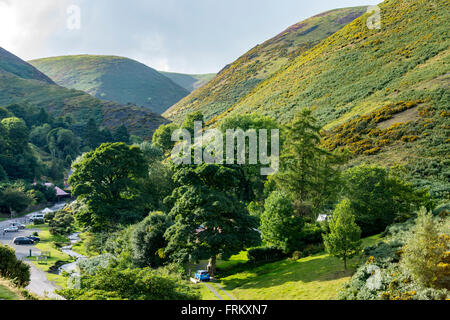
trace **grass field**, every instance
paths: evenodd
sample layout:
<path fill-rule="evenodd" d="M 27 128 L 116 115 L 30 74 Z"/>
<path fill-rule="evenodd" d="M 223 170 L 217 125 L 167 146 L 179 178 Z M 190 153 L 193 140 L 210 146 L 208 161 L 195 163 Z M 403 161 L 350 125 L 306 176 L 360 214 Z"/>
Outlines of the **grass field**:
<path fill-rule="evenodd" d="M 224 289 L 239 300 L 275 300 L 279 299 L 288 300 L 328 300 L 337 298 L 337 292 L 343 283 L 349 280 L 359 262 L 359 257 L 353 258 L 348 264 L 348 269 L 344 270 L 342 261 L 325 253 L 321 253 L 294 261 L 287 259 L 247 269 L 219 279 Z M 246 251 L 232 257 L 228 261 L 218 261 L 218 268 L 227 269 L 232 268 L 247 261 Z M 363 247 L 373 245 L 380 240 L 380 234 L 363 239 Z M 217 300 L 216 296 L 205 287 L 200 289 L 204 300 Z M 226 299 L 226 295 L 220 294 Z"/>

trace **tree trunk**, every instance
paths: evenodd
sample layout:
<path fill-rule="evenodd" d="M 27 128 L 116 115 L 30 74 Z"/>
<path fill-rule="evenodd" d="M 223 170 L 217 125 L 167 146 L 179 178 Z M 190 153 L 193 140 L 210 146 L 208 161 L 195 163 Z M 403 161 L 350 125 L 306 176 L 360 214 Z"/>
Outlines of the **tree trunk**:
<path fill-rule="evenodd" d="M 346 261 L 347 263 L 347 259 L 345 256 L 344 258 L 344 270 L 347 270 L 347 266 Z"/>
<path fill-rule="evenodd" d="M 208 271 L 211 277 L 215 277 L 214 276 L 216 269 L 216 256 L 212 256 L 211 258 L 210 256 L 209 262 L 207 267 L 207 271 Z"/>

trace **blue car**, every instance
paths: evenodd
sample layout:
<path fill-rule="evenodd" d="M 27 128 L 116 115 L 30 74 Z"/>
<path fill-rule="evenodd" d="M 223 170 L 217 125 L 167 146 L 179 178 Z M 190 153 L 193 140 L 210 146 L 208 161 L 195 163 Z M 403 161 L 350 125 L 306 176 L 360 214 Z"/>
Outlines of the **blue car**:
<path fill-rule="evenodd" d="M 195 279 L 202 281 L 208 281 L 210 280 L 210 276 L 209 273 L 205 270 L 198 270 L 195 274 Z"/>

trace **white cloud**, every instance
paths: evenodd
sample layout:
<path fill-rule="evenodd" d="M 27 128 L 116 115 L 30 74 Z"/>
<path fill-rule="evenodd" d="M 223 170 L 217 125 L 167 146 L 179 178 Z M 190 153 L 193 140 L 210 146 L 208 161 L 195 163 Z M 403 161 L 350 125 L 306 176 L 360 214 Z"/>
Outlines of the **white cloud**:
<path fill-rule="evenodd" d="M 59 28 L 65 27 L 65 10 L 68 5 L 69 1 L 65 0 L 53 1 L 55 0 L 0 0 L 0 46 L 9 51 L 25 59 L 38 55 L 45 55 L 49 53 L 46 46 L 48 38 Z"/>

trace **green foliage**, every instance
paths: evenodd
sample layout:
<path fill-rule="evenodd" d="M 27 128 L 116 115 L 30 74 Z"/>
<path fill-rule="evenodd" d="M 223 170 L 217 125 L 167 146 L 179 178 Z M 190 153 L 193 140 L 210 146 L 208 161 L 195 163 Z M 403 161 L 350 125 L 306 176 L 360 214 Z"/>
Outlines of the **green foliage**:
<path fill-rule="evenodd" d="M 282 151 L 280 160 L 281 164 L 279 173 L 274 178 L 279 188 L 290 194 L 295 201 L 296 210 L 299 215 L 307 215 L 311 210 L 315 213 L 319 212 L 326 204 L 332 203 L 336 196 L 339 183 L 339 177 L 336 165 L 340 160 L 319 146 L 320 137 L 319 134 L 319 128 L 310 110 L 305 109 L 298 115 L 286 129 L 286 140 Z"/>
<path fill-rule="evenodd" d="M 168 216 L 161 212 L 154 212 L 149 214 L 144 220 L 137 224 L 132 233 L 130 241 L 131 241 L 132 257 L 133 263 L 138 267 L 159 267 L 167 259 L 164 255 L 164 250 L 167 245 L 167 242 L 164 237 L 164 232 L 171 226 L 172 222 Z"/>
<path fill-rule="evenodd" d="M 448 285 L 449 264 L 448 254 L 440 255 L 440 259 L 434 254 L 442 252 L 442 246 L 448 245 L 448 217 L 431 217 L 423 208 L 417 219 L 412 218 L 405 222 L 391 225 L 386 230 L 384 239 L 375 245 L 365 248 L 364 253 L 365 258 L 349 282 L 347 282 L 339 293 L 339 299 L 358 300 L 377 300 L 381 299 L 392 300 L 437 300 L 448 299 L 449 291 L 444 288 Z M 423 268 L 425 279 L 433 278 L 432 285 L 418 282 L 416 277 L 411 276 Z M 420 241 L 429 236 L 424 234 L 424 230 L 431 233 L 429 237 L 434 239 L 429 243 Z M 426 252 L 430 253 L 430 264 L 427 257 L 417 250 L 418 246 Z M 409 243 L 414 244 L 409 250 L 406 245 Z M 406 257 L 408 261 L 406 267 L 403 261 Z M 409 251 L 405 257 L 406 249 Z M 414 261 L 414 265 L 408 264 Z M 429 272 L 435 272 L 434 276 Z"/>
<path fill-rule="evenodd" d="M 10 179 L 24 179 L 31 180 L 35 177 L 38 166 L 36 158 L 33 155 L 28 145 L 29 134 L 29 130 L 24 120 L 16 117 L 9 118 L 4 118 L 0 123 L 0 164 Z"/>
<path fill-rule="evenodd" d="M 155 131 L 153 135 L 152 142 L 155 146 L 159 148 L 166 154 L 173 149 L 174 143 L 171 139 L 172 139 L 172 134 L 177 128 L 176 124 L 171 123 L 170 124 L 162 125 Z"/>
<path fill-rule="evenodd" d="M 102 228 L 115 229 L 118 223 L 132 223 L 144 216 L 145 204 L 143 200 L 139 179 L 147 178 L 146 162 L 139 148 L 134 146 L 129 146 L 123 143 L 105 143 L 95 150 L 81 156 L 73 165 L 73 173 L 68 181 L 73 189 L 73 194 L 86 202 L 89 210 L 76 214 L 76 219 L 82 224 L 97 230 Z"/>
<path fill-rule="evenodd" d="M 283 259 L 285 257 L 285 253 L 281 250 L 275 247 L 262 247 L 258 248 L 253 248 L 247 251 L 248 262 L 254 264 L 271 262 Z"/>
<path fill-rule="evenodd" d="M 74 229 L 74 219 L 71 213 L 65 210 L 60 210 L 50 219 L 49 220 L 47 216 L 46 218 L 46 222 L 48 223 L 49 227 L 49 232 L 53 235 L 68 235 L 72 233 Z"/>
<path fill-rule="evenodd" d="M 402 267 L 410 274 L 414 281 L 420 285 L 427 287 L 431 287 L 436 284 L 436 281 L 443 283 L 446 282 L 439 279 L 442 268 L 448 269 L 444 273 L 450 274 L 450 269 L 449 264 L 445 265 L 445 257 L 450 249 L 450 235 L 440 234 L 439 226 L 436 222 L 431 212 L 427 213 L 426 209 L 424 207 L 419 211 L 415 226 L 412 231 L 413 235 L 406 243 L 403 252 L 401 262 Z M 447 281 L 446 286 L 450 290 L 450 286 Z"/>
<path fill-rule="evenodd" d="M 10 279 L 14 284 L 20 287 L 24 287 L 28 285 L 30 281 L 30 267 L 26 264 L 16 258 L 15 251 L 11 248 L 5 245 L 0 244 L 0 276 Z"/>
<path fill-rule="evenodd" d="M 419 190 L 415 190 L 410 184 L 405 182 L 400 176 L 396 175 L 394 170 L 389 171 L 382 167 L 374 166 L 363 165 L 346 170 L 343 176 L 345 183 L 345 188 L 344 195 L 350 199 L 352 208 L 356 215 L 356 222 L 361 228 L 363 235 L 372 235 L 381 232 L 397 218 L 407 217 L 407 214 L 424 205 L 430 206 L 429 195 L 425 192 Z"/>
<path fill-rule="evenodd" d="M 198 112 L 193 112 L 188 114 L 183 122 L 181 126 L 182 129 L 185 129 L 189 131 L 192 138 L 194 135 L 194 126 L 195 122 L 201 122 L 202 126 L 204 123 L 204 116 L 202 112 L 200 111 L 196 111 Z"/>
<path fill-rule="evenodd" d="M 114 256 L 115 255 L 113 255 L 109 253 L 105 253 L 107 254 L 102 254 L 88 259 L 84 259 L 80 260 L 77 264 L 82 274 L 93 275 L 94 275 L 101 269 L 106 269 L 112 262 L 116 260 Z"/>
<path fill-rule="evenodd" d="M 69 156 L 72 159 L 77 157 L 80 151 L 80 138 L 75 136 L 75 134 L 70 130 L 61 128 L 57 128 L 48 132 L 47 137 L 47 146 L 52 156 L 64 160 Z"/>
<path fill-rule="evenodd" d="M 0 205 L 6 207 L 10 212 L 13 211 L 19 213 L 26 209 L 32 202 L 32 198 L 26 193 L 24 189 L 11 187 L 7 187 L 0 191 Z"/>
<path fill-rule="evenodd" d="M 238 165 L 241 172 L 240 185 L 240 192 L 239 197 L 241 201 L 250 202 L 254 200 L 261 201 L 264 195 L 263 194 L 264 184 L 266 180 L 266 176 L 261 176 L 261 169 L 264 165 L 260 163 L 256 164 L 249 164 L 249 146 L 245 141 L 246 145 L 245 154 L 246 163 Z M 222 132 L 225 138 L 227 130 L 238 130 L 240 129 L 245 132 L 249 130 L 254 130 L 258 131 L 263 129 L 268 130 L 268 137 L 267 146 L 259 146 L 259 139 L 257 142 L 257 149 L 259 154 L 259 148 L 270 148 L 271 144 L 271 139 L 270 130 L 280 129 L 276 121 L 270 117 L 266 117 L 256 114 L 251 114 L 249 115 L 241 115 L 227 118 L 219 124 L 218 129 Z M 234 163 L 238 163 L 237 158 L 238 152 L 237 145 L 235 145 L 234 154 Z M 226 154 L 226 150 L 224 150 L 224 155 Z"/>
<path fill-rule="evenodd" d="M 122 125 L 116 129 L 113 135 L 113 138 L 115 142 L 123 142 L 127 144 L 129 144 L 130 140 L 130 136 L 128 132 L 126 127 L 123 125 Z"/>
<path fill-rule="evenodd" d="M 238 175 L 237 170 L 228 167 L 209 164 L 204 164 L 197 167 L 193 166 L 180 167 L 174 175 L 174 182 L 179 185 L 165 201 L 172 208 L 169 214 L 175 223 L 165 232 L 165 238 L 169 241 L 165 251 L 167 256 L 174 261 L 181 262 L 210 258 L 211 272 L 214 273 L 216 256 L 220 254 L 222 259 L 226 259 L 246 248 L 259 244 L 259 235 L 255 229 L 257 227 L 255 218 L 249 215 L 244 205 L 237 200 L 234 194 L 237 187 Z"/>
<path fill-rule="evenodd" d="M 110 267 L 106 268 L 100 268 L 95 275 L 84 274 L 80 279 L 81 285 L 81 289 L 70 289 L 60 290 L 57 292 L 69 300 L 195 300 L 199 299 L 198 293 L 194 292 L 191 287 L 175 276 L 168 276 L 160 273 L 149 268 L 137 269 L 128 269 L 122 270 L 117 268 Z"/>
<path fill-rule="evenodd" d="M 262 238 L 267 244 L 272 245 L 286 253 L 287 253 L 297 250 L 303 246 L 303 244 L 300 239 L 301 231 L 304 223 L 301 217 L 294 215 L 294 209 L 291 201 L 285 194 L 275 191 L 265 200 L 265 210 L 261 217 L 261 225 L 260 229 L 262 233 Z"/>
<path fill-rule="evenodd" d="M 360 253 L 361 249 L 361 229 L 356 225 L 353 210 L 352 210 L 350 201 L 347 199 L 342 201 L 337 205 L 330 222 L 329 223 L 329 233 L 323 235 L 325 247 L 328 253 L 341 259 L 344 261 L 344 268 L 347 269 L 347 260 Z"/>

